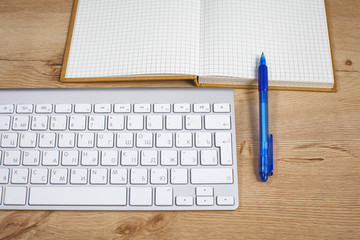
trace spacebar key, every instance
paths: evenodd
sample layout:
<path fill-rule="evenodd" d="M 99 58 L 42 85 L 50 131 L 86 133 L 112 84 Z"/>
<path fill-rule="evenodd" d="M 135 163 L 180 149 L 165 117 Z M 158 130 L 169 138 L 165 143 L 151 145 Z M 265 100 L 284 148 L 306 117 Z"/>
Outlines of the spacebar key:
<path fill-rule="evenodd" d="M 94 205 L 101 206 L 109 206 L 126 205 L 126 187 L 107 187 L 101 186 L 103 187 L 30 187 L 29 205 L 61 205 L 72 206 L 70 205 L 79 206 L 90 206 Z"/>
<path fill-rule="evenodd" d="M 196 169 L 191 169 L 191 183 L 194 184 L 232 184 L 233 182 L 233 173 L 232 168 L 194 168 Z"/>

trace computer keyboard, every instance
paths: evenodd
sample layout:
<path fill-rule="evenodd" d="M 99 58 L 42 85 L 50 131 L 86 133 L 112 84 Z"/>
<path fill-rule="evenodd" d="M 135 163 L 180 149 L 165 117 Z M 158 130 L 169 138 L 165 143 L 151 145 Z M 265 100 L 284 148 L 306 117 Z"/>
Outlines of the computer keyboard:
<path fill-rule="evenodd" d="M 238 192 L 234 102 L 233 89 L 169 88 L 128 89 L 38 89 L 0 90 L 0 148 L 1 152 L 0 165 L 0 209 L 47 210 L 230 210 L 238 208 Z"/>

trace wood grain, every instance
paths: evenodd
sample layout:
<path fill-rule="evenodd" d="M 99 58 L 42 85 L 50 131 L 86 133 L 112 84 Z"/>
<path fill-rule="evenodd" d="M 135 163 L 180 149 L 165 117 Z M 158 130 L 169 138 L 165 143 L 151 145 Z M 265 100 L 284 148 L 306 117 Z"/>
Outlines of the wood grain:
<path fill-rule="evenodd" d="M 258 92 L 253 89 L 235 89 L 237 145 L 239 174 L 240 209 L 234 211 L 127 212 L 103 211 L 84 212 L 74 211 L 0 211 L 0 239 L 7 239 L 271 239 L 360 239 L 360 86 L 360 13 L 360 0 L 327 0 L 328 15 L 338 88 L 336 93 L 281 91 L 271 91 L 269 95 L 270 103 L 270 130 L 274 134 L 275 174 L 267 183 L 260 183 L 257 178 L 258 136 Z M 111 87 L 194 87 L 191 81 L 169 82 L 73 83 L 60 83 L 59 78 L 72 5 L 72 1 L 41 0 L 2 0 L 0 6 L 0 88 L 26 88 Z"/>

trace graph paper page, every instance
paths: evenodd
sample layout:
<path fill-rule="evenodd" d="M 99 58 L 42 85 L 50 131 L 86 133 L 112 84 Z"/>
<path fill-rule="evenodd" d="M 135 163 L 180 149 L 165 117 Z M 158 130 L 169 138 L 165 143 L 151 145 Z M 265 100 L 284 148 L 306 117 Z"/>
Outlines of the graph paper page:
<path fill-rule="evenodd" d="M 146 75 L 189 74 L 194 75 L 198 74 L 199 62 L 200 1 L 188 0 L 79 0 L 78 4 L 65 78 L 106 77 L 128 75 Z"/>
<path fill-rule="evenodd" d="M 241 0 L 201 0 L 200 76 L 223 76 L 236 77 L 249 80 L 247 84 L 254 84 L 253 79 L 257 79 L 257 70 L 260 54 L 264 52 L 268 64 L 270 85 L 286 85 L 307 87 L 322 86 L 332 87 L 334 82 L 324 0 L 253 0 L 249 1 Z"/>

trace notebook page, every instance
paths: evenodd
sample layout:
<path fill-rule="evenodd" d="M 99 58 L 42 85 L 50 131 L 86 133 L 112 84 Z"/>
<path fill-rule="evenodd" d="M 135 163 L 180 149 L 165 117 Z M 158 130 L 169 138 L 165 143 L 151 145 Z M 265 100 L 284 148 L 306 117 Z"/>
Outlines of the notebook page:
<path fill-rule="evenodd" d="M 198 75 L 199 59 L 199 40 L 200 2 L 191 0 L 79 0 L 65 77 L 70 78 L 105 77 L 139 74 L 150 75 L 172 74 Z"/>
<path fill-rule="evenodd" d="M 253 0 L 249 1 L 223 0 L 201 0 L 201 27 L 200 76 L 227 76 L 249 80 L 243 84 L 258 84 L 251 79 L 257 79 L 257 70 L 260 55 L 264 51 L 269 69 L 269 84 L 279 86 L 326 87 L 332 87 L 334 82 L 329 41 L 324 3 L 324 0 Z M 236 84 L 236 79 L 231 82 Z"/>

